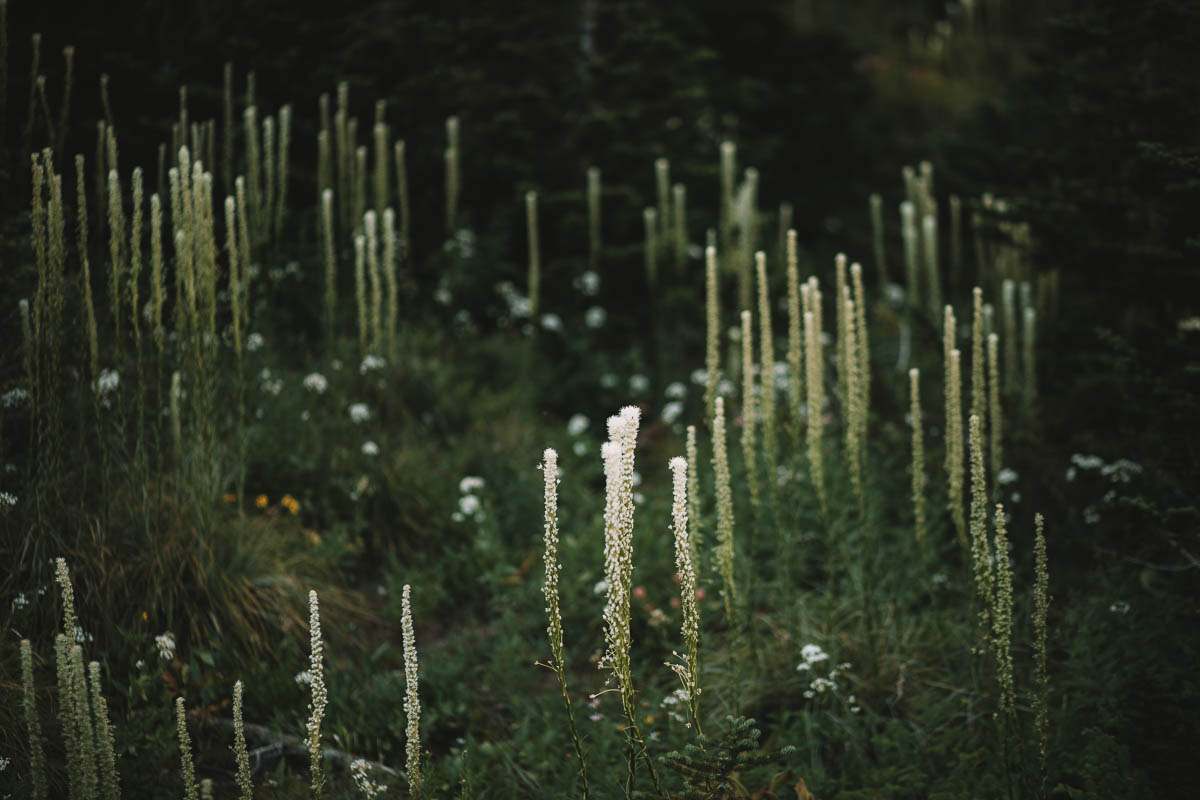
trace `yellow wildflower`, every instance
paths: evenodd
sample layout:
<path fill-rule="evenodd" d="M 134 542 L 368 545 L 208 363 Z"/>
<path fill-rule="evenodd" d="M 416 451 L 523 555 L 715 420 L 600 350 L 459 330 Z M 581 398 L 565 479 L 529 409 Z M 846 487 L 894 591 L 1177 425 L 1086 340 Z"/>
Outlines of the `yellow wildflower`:
<path fill-rule="evenodd" d="M 261 494 L 256 497 L 255 502 L 256 506 L 261 509 L 265 509 L 268 505 L 268 498 L 266 494 Z"/>
<path fill-rule="evenodd" d="M 298 501 L 289 494 L 285 494 L 281 500 L 281 505 L 285 507 L 288 512 L 293 515 L 297 515 L 300 507 Z"/>

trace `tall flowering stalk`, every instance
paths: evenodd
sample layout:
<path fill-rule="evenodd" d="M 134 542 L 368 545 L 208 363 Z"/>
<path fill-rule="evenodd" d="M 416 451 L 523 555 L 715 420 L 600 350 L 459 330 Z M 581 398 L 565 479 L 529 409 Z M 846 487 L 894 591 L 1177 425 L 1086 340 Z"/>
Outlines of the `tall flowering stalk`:
<path fill-rule="evenodd" d="M 698 713 L 698 703 L 700 691 L 698 657 L 699 635 L 699 614 L 696 602 L 696 580 L 692 557 L 692 549 L 689 539 L 689 523 L 687 490 L 688 478 L 688 463 L 683 457 L 674 457 L 669 461 L 673 482 L 672 526 L 675 545 L 675 566 L 679 576 L 682 616 L 681 634 L 685 642 L 686 652 L 682 663 L 667 663 L 679 678 L 688 703 L 691 720 L 698 733 L 702 733 Z"/>
<path fill-rule="evenodd" d="M 811 477 L 823 517 L 828 518 L 828 506 L 826 496 L 822 452 L 824 391 L 823 380 L 823 362 L 821 344 L 821 334 L 814 310 L 804 314 L 806 346 L 807 423 L 807 450 Z M 815 297 L 810 289 L 810 302 L 814 308 L 819 304 L 819 291 Z"/>
<path fill-rule="evenodd" d="M 912 491 L 914 510 L 915 537 L 919 546 L 923 551 L 926 529 L 924 494 L 925 478 L 923 433 L 919 386 L 919 369 L 913 368 L 909 370 L 912 432 Z"/>
<path fill-rule="evenodd" d="M 865 288 L 863 281 L 861 264 L 856 262 L 850 265 L 851 281 L 855 311 L 854 321 L 855 325 L 858 386 L 856 411 L 859 429 L 858 437 L 861 448 L 861 456 L 865 462 L 867 454 L 866 448 L 868 413 L 870 405 L 870 370 L 869 341 L 866 320 Z"/>
<path fill-rule="evenodd" d="M 980 620 L 984 631 L 988 630 L 995 621 L 994 598 L 995 580 L 991 563 L 991 552 L 988 539 L 987 520 L 987 495 L 984 465 L 982 423 L 978 416 L 972 415 L 969 420 L 971 479 L 970 527 L 972 562 L 977 595 L 980 605 Z"/>
<path fill-rule="evenodd" d="M 410 794 L 413 798 L 421 796 L 422 780 L 420 765 L 420 753 L 419 730 L 420 708 L 418 677 L 418 664 L 410 600 L 411 590 L 409 585 L 405 583 L 402 594 L 402 631 L 406 685 L 404 705 L 406 720 L 406 771 Z"/>
<path fill-rule="evenodd" d="M 713 465 L 715 476 L 715 493 L 717 509 L 717 544 L 715 553 L 717 569 L 723 581 L 723 595 L 727 619 L 731 629 L 736 627 L 737 594 L 734 573 L 734 516 L 731 483 L 726 440 L 726 426 L 724 406 L 724 398 L 717 397 L 713 422 Z"/>
<path fill-rule="evenodd" d="M 23 703 L 30 753 L 30 767 L 32 783 L 31 800 L 43 800 L 47 794 L 46 769 L 46 761 L 40 723 L 38 717 L 34 684 L 31 641 L 23 638 L 20 643 L 20 653 L 23 694 Z"/>
<path fill-rule="evenodd" d="M 240 790 L 240 800 L 252 800 L 252 787 L 248 753 L 245 735 L 243 717 L 243 683 L 239 680 L 234 684 L 233 705 L 234 729 L 235 739 L 233 747 L 237 769 L 236 779 Z"/>
<path fill-rule="evenodd" d="M 1040 513 L 1035 516 L 1035 559 L 1034 616 L 1035 680 L 1037 691 L 1035 698 L 1035 725 L 1039 739 L 1039 761 L 1041 784 L 1044 789 L 1048 749 L 1049 721 L 1048 703 L 1049 681 L 1047 666 L 1047 652 L 1048 612 L 1050 601 L 1047 549 L 1044 534 L 1044 518 Z"/>
<path fill-rule="evenodd" d="M 946 423 L 945 428 L 945 467 L 947 475 L 948 496 L 947 503 L 956 532 L 964 549 L 968 549 L 962 496 L 964 479 L 961 392 L 961 353 L 955 346 L 955 319 L 953 310 L 948 304 L 945 308 L 944 327 L 945 396 Z"/>
<path fill-rule="evenodd" d="M 776 421 L 774 375 L 775 360 L 772 323 L 766 269 L 765 252 L 759 251 L 755 253 L 760 335 L 760 357 L 761 411 L 764 448 L 767 462 L 766 469 L 768 487 L 774 487 L 776 469 L 778 462 L 778 445 L 776 437 Z"/>
<path fill-rule="evenodd" d="M 706 365 L 705 405 L 708 416 L 711 420 L 715 408 L 714 403 L 720 375 L 720 332 L 719 309 L 719 289 L 717 269 L 717 252 L 715 247 L 709 245 L 706 249 Z"/>
<path fill-rule="evenodd" d="M 999 380 L 999 343 L 997 334 L 993 333 L 987 336 L 988 382 L 988 402 L 989 406 L 988 417 L 990 424 L 990 447 L 991 465 L 994 484 L 994 492 L 999 493 L 999 478 L 1002 462 L 1002 442 L 1003 428 L 1001 410 L 1001 400 Z"/>
<path fill-rule="evenodd" d="M 640 415 L 638 407 L 627 406 L 607 421 L 609 440 L 602 447 L 606 479 L 605 524 L 605 571 L 608 590 L 604 612 L 606 652 L 600 662 L 601 668 L 611 670 L 627 721 L 625 732 L 630 749 L 625 793 L 628 799 L 633 796 L 637 758 L 643 758 L 656 789 L 662 794 L 653 762 L 646 750 L 645 742 L 640 730 L 631 667 L 630 601 L 632 588 L 632 541 L 634 522 L 633 484 L 634 458 Z"/>
<path fill-rule="evenodd" d="M 798 411 L 802 398 L 804 352 L 803 348 L 801 302 L 797 250 L 797 235 L 795 229 L 789 229 L 786 233 L 786 268 L 788 295 L 788 346 L 787 357 L 791 394 L 790 399 L 791 405 L 789 419 L 791 424 L 794 443 L 798 445 L 800 428 Z"/>
<path fill-rule="evenodd" d="M 757 432 L 759 413 L 754 384 L 753 330 L 750 310 L 743 310 L 741 314 L 742 374 L 743 393 L 742 398 L 742 428 L 741 443 L 751 497 L 751 502 L 756 521 L 760 513 L 760 491 L 757 461 Z"/>
<path fill-rule="evenodd" d="M 320 624 L 318 596 L 315 590 L 310 590 L 309 595 L 310 625 L 310 672 L 312 676 L 311 689 L 310 717 L 306 727 L 311 776 L 311 787 L 315 797 L 320 797 L 323 790 L 324 780 L 321 758 L 320 729 L 327 703 L 327 692 L 323 677 L 323 645 Z"/>
<path fill-rule="evenodd" d="M 995 654 L 998 681 L 1000 689 L 999 705 L 1001 713 L 1010 719 L 1015 717 L 1015 694 L 1011 645 L 1013 613 L 1012 575 L 1008 551 L 1008 541 L 1003 504 L 997 503 L 995 507 L 996 538 L 995 542 L 996 558 L 994 610 L 992 623 L 993 647 Z"/>
<path fill-rule="evenodd" d="M 845 448 L 852 486 L 861 516 L 865 513 L 865 501 L 862 472 L 861 442 L 859 438 L 860 424 L 858 417 L 859 409 L 858 399 L 859 389 L 858 361 L 854 303 L 850 298 L 849 287 L 843 287 L 841 306 L 843 310 L 842 318 L 844 361 L 840 363 L 844 385 L 845 398 L 849 403 L 848 411 L 844 424 Z"/>
<path fill-rule="evenodd" d="M 700 554 L 700 538 L 703 530 L 700 510 L 701 504 L 698 470 L 698 455 L 696 435 L 696 427 L 690 424 L 687 428 L 686 448 L 687 460 L 687 485 L 689 534 L 688 538 L 692 561 L 697 570 L 701 569 Z"/>
<path fill-rule="evenodd" d="M 94 720 L 94 726 L 96 758 L 99 767 L 103 800 L 119 800 L 120 794 L 119 777 L 116 766 L 112 726 L 109 719 L 107 703 L 101 691 L 100 672 L 100 663 L 92 660 L 88 665 Z"/>
<path fill-rule="evenodd" d="M 190 736 L 187 729 L 184 697 L 177 697 L 175 705 L 176 711 L 177 733 L 180 749 L 182 772 L 184 784 L 184 800 L 199 800 L 198 787 L 196 782 L 194 762 L 192 756 Z"/>
<path fill-rule="evenodd" d="M 571 699 L 568 692 L 565 671 L 562 623 L 559 602 L 558 580 L 559 566 L 557 557 L 558 537 L 558 493 L 559 473 L 557 452 L 548 447 L 544 452 L 542 468 L 544 480 L 544 556 L 545 582 L 543 588 L 548 619 L 547 633 L 552 655 L 550 662 L 545 665 L 555 672 L 564 702 L 583 784 L 583 798 L 590 798 L 586 761 L 575 721 Z"/>

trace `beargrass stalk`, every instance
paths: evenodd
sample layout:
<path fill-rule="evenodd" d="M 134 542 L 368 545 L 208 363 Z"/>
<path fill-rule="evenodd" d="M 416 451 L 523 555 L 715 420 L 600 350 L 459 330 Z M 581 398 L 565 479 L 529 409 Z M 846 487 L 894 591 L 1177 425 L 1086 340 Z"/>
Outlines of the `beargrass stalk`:
<path fill-rule="evenodd" d="M 775 361 L 772 323 L 770 310 L 769 289 L 767 282 L 765 252 L 759 251 L 755 254 L 760 332 L 760 357 L 761 411 L 764 447 L 766 457 L 767 483 L 773 497 L 778 463 L 778 444 L 776 433 Z"/>
<path fill-rule="evenodd" d="M 236 779 L 240 792 L 240 800 L 252 800 L 252 785 L 247 746 L 245 737 L 243 717 L 243 684 L 241 680 L 235 682 L 233 698 L 234 740 L 233 748 L 237 770 Z"/>
<path fill-rule="evenodd" d="M 353 218 L 356 229 L 361 231 L 360 224 L 367 208 L 367 191 L 368 151 L 365 146 L 358 146 L 354 152 L 353 169 L 352 207 L 354 214 Z M 357 121 L 352 119 L 348 127 L 353 138 L 355 134 Z"/>
<path fill-rule="evenodd" d="M 986 381 L 985 343 L 982 304 L 982 289 L 978 286 L 973 289 L 973 302 L 971 354 L 971 399 L 970 414 L 979 417 L 985 431 L 987 428 L 987 408 L 988 402 Z"/>
<path fill-rule="evenodd" d="M 870 364 L 869 341 L 866 318 L 865 288 L 863 282 L 861 265 L 857 262 L 850 265 L 851 282 L 855 312 L 854 318 L 856 351 L 854 355 L 857 360 L 858 393 L 856 398 L 857 406 L 856 414 L 859 428 L 858 436 L 864 468 L 867 460 L 867 431 L 870 402 Z"/>
<path fill-rule="evenodd" d="M 262 121 L 262 149 L 263 185 L 262 216 L 260 237 L 265 241 L 272 240 L 273 227 L 273 220 L 275 211 L 276 171 L 277 162 L 276 127 L 274 116 L 268 115 Z"/>
<path fill-rule="evenodd" d="M 406 162 L 406 150 L 405 141 L 401 139 L 394 144 L 394 159 L 395 164 L 399 209 L 401 240 L 403 245 L 402 256 L 406 263 L 410 262 L 412 257 L 411 218 L 411 207 L 409 197 Z"/>
<path fill-rule="evenodd" d="M 995 599 L 995 578 L 991 562 L 991 550 L 989 542 L 987 518 L 988 501 L 984 468 L 982 421 L 977 415 L 971 415 L 969 422 L 971 477 L 970 531 L 971 535 L 971 553 L 981 629 L 985 632 L 991 629 L 996 620 Z M 986 649 L 986 632 L 985 641 L 982 649 Z M 1007 554 L 996 554 L 1005 558 Z"/>
<path fill-rule="evenodd" d="M 726 260 L 725 268 L 730 270 L 731 264 L 728 260 L 735 252 L 733 244 L 733 235 L 735 207 L 735 182 L 737 151 L 736 144 L 731 141 L 723 141 L 720 146 L 720 183 L 721 189 L 720 220 L 720 235 L 719 242 Z"/>
<path fill-rule="evenodd" d="M 244 178 L 240 175 L 235 181 L 236 201 L 238 212 L 238 231 L 239 253 L 241 260 L 239 275 L 241 282 L 241 307 L 243 318 L 243 329 L 249 330 L 249 321 L 252 298 L 251 259 L 252 261 L 249 221 L 249 209 Z"/>
<path fill-rule="evenodd" d="M 263 218 L 262 214 L 261 151 L 255 105 L 249 105 L 243 113 L 247 171 L 245 177 L 247 197 L 248 225 L 252 242 L 255 246 L 261 242 L 262 230 L 261 222 Z"/>
<path fill-rule="evenodd" d="M 110 239 L 109 285 L 110 291 L 110 309 L 113 316 L 114 332 L 114 342 L 121 343 L 121 283 L 126 270 L 124 258 L 124 216 L 119 178 L 115 169 L 108 172 L 108 215 Z"/>
<path fill-rule="evenodd" d="M 96 738 L 97 733 L 93 725 L 88 694 L 86 670 L 84 665 L 81 645 L 77 644 L 70 647 L 70 681 L 72 685 L 72 700 L 73 720 L 76 730 L 77 759 L 79 760 L 80 796 L 84 798 L 97 798 L 100 785 L 100 776 L 98 770 L 99 755 Z"/>
<path fill-rule="evenodd" d="M 660 226 L 656 231 L 664 242 L 672 229 L 670 204 L 671 196 L 670 168 L 669 159 L 660 157 L 654 161 L 656 196 L 656 217 Z"/>
<path fill-rule="evenodd" d="M 1048 610 L 1050 602 L 1047 548 L 1044 533 L 1044 518 L 1039 512 L 1035 517 L 1035 574 L 1033 622 L 1034 626 L 1035 695 L 1034 702 L 1035 724 L 1039 742 L 1039 758 L 1040 792 L 1045 790 L 1049 729 L 1049 679 L 1047 665 Z"/>
<path fill-rule="evenodd" d="M 882 197 L 877 193 L 872 193 L 869 197 L 869 203 L 872 233 L 873 252 L 877 278 L 881 286 L 886 286 L 891 280 L 888 270 L 884 236 Z"/>
<path fill-rule="evenodd" d="M 57 136 L 54 141 L 54 151 L 62 154 L 65 150 L 65 144 L 68 126 L 70 106 L 72 97 L 74 54 L 74 47 L 69 45 L 63 48 L 64 66 L 64 82 L 59 114 L 56 126 Z"/>
<path fill-rule="evenodd" d="M 547 634 L 551 650 L 551 660 L 543 665 L 554 671 L 559 684 L 567 714 L 572 739 L 578 761 L 584 797 L 590 799 L 586 760 L 577 728 L 570 695 L 568 691 L 565 667 L 562 624 L 559 602 L 558 580 L 559 568 L 557 553 L 558 543 L 558 512 L 557 507 L 559 475 L 556 450 L 548 448 L 544 452 L 541 468 L 544 480 L 544 561 L 545 576 L 543 591 L 548 619 Z"/>
<path fill-rule="evenodd" d="M 932 317 L 936 318 L 937 310 L 942 307 L 941 285 L 939 259 L 938 222 L 936 214 L 931 213 L 923 216 L 921 223 L 922 243 L 928 299 L 928 306 Z"/>
<path fill-rule="evenodd" d="M 381 121 L 377 121 L 373 127 L 374 156 L 373 197 L 373 207 L 377 214 L 382 215 L 385 208 L 389 207 L 389 166 L 388 159 L 390 154 L 388 125 Z"/>
<path fill-rule="evenodd" d="M 900 205 L 901 217 L 901 230 L 905 268 L 906 292 L 907 305 L 911 309 L 920 308 L 919 281 L 919 249 L 918 232 L 916 224 L 916 212 L 914 202 L 906 201 Z"/>
<path fill-rule="evenodd" d="M 698 452 L 695 425 L 688 425 L 686 434 L 688 517 L 689 528 L 688 538 L 692 562 L 698 571 L 702 569 L 700 541 L 703 529 L 703 522 L 701 518 L 701 510 L 702 500 L 698 472 Z"/>
<path fill-rule="evenodd" d="M 88 664 L 94 720 L 96 745 L 96 754 L 100 770 L 101 796 L 105 800 L 119 800 L 120 796 L 119 776 L 116 767 L 113 733 L 108 713 L 107 702 L 102 693 L 100 682 L 100 665 L 96 660 Z"/>
<path fill-rule="evenodd" d="M 963 263 L 962 203 L 958 195 L 950 194 L 949 199 L 949 208 L 951 224 L 949 276 L 949 286 L 952 296 L 959 284 Z"/>
<path fill-rule="evenodd" d="M 88 227 L 87 204 L 84 174 L 84 156 L 80 154 L 75 156 L 76 174 L 77 231 L 77 247 L 79 255 L 85 314 L 85 327 L 88 344 L 90 378 L 94 385 L 99 376 L 99 357 L 98 330 L 91 281 L 88 253 Z M 97 403 L 99 395 L 94 393 Z"/>
<path fill-rule="evenodd" d="M 798 444 L 800 431 L 799 409 L 802 401 L 804 351 L 802 328 L 801 296 L 798 269 L 797 246 L 797 237 L 795 229 L 788 229 L 786 233 L 786 268 L 788 295 L 788 343 L 787 360 L 789 367 L 790 405 L 789 422 L 792 429 L 794 444 Z"/>
<path fill-rule="evenodd" d="M 741 445 L 756 525 L 760 514 L 761 492 L 757 460 L 757 431 L 760 419 L 754 377 L 755 373 L 752 318 L 750 310 L 742 310 L 741 315 L 741 330 L 742 358 L 741 362 L 742 384 L 742 426 Z"/>
<path fill-rule="evenodd" d="M 686 212 L 686 186 L 681 183 L 675 183 L 672 190 L 672 213 L 671 217 L 673 232 L 674 256 L 677 273 L 682 274 L 686 263 L 688 243 Z"/>
<path fill-rule="evenodd" d="M 999 700 L 999 712 L 1006 717 L 1006 724 L 1015 717 L 1015 691 L 1011 645 L 1013 618 L 1012 576 L 1004 509 L 1002 504 L 996 503 L 995 508 L 996 538 L 995 542 L 996 556 L 994 614 L 992 621 L 992 643 L 996 659 L 997 677 L 1000 691 Z"/>
<path fill-rule="evenodd" d="M 383 353 L 383 288 L 379 260 L 378 219 L 374 211 L 369 210 L 364 213 L 364 228 L 366 236 L 366 262 L 370 291 L 370 302 L 369 325 L 370 332 L 369 343 L 370 351 L 375 354 Z"/>
<path fill-rule="evenodd" d="M 811 478 L 823 518 L 828 519 L 828 515 L 822 454 L 824 421 L 823 417 L 824 393 L 823 361 L 820 330 L 816 317 L 818 312 L 814 310 L 804 314 L 806 348 L 807 426 L 807 451 Z M 810 283 L 809 290 L 811 308 L 818 309 L 820 304 L 819 292 L 812 291 Z"/>
<path fill-rule="evenodd" d="M 1035 357 L 1036 353 L 1036 310 L 1029 306 L 1024 312 L 1023 346 L 1024 350 L 1022 392 L 1026 412 L 1031 415 L 1034 402 L 1037 396 L 1037 374 Z"/>
<path fill-rule="evenodd" d="M 843 376 L 846 396 L 850 401 L 847 418 L 844 427 L 845 451 L 853 490 L 861 519 L 865 514 L 865 498 L 862 473 L 862 464 L 859 412 L 859 384 L 856 328 L 855 321 L 855 307 L 848 287 L 844 287 L 842 295 L 845 345 L 848 356 L 843 365 Z"/>
<path fill-rule="evenodd" d="M 461 192 L 461 157 L 459 136 L 460 132 L 459 120 L 457 116 L 449 116 L 445 123 L 447 144 L 445 152 L 446 192 L 446 233 L 452 235 L 458 226 L 458 209 Z"/>
<path fill-rule="evenodd" d="M 355 260 L 355 290 L 357 314 L 359 346 L 359 358 L 363 357 L 368 354 L 369 327 L 368 304 L 366 292 L 365 237 L 361 234 L 356 234 L 354 238 Z"/>
<path fill-rule="evenodd" d="M 835 258 L 835 293 L 834 297 L 836 336 L 836 355 L 839 374 L 838 388 L 840 408 L 843 424 L 849 425 L 852 414 L 850 408 L 853 399 L 848 390 L 850 382 L 846 379 L 851 358 L 847 345 L 848 327 L 853 325 L 852 319 L 847 319 L 844 301 L 848 294 L 847 271 L 847 260 L 844 253 L 836 253 Z"/>
<path fill-rule="evenodd" d="M 333 225 L 333 190 L 326 188 L 321 192 L 321 205 L 322 223 L 321 227 L 322 245 L 325 263 L 325 329 L 328 346 L 332 347 L 335 338 L 335 323 L 337 296 L 337 280 Z"/>
<path fill-rule="evenodd" d="M 712 420 L 715 413 L 715 403 L 720 375 L 720 331 L 719 308 L 719 291 L 716 248 L 710 245 L 706 247 L 705 255 L 706 269 L 706 318 L 705 405 L 707 418 Z"/>
<path fill-rule="evenodd" d="M 233 187 L 234 169 L 233 165 L 234 153 L 234 114 L 233 91 L 233 62 L 225 62 L 223 70 L 222 117 L 222 154 L 221 167 L 223 192 L 228 195 L 233 193 Z"/>
<path fill-rule="evenodd" d="M 644 234 L 643 252 L 644 256 L 644 268 L 648 287 L 653 291 L 657 287 L 658 275 L 658 262 L 657 258 L 658 242 L 658 213 L 654 207 L 648 207 L 643 210 Z"/>
<path fill-rule="evenodd" d="M 999 381 L 999 337 L 993 332 L 987 337 L 988 379 L 988 390 L 989 400 L 988 421 L 990 425 L 990 444 L 991 466 L 994 485 L 994 493 L 999 494 L 999 479 L 1002 463 L 1002 445 L 1003 427 Z"/>
<path fill-rule="evenodd" d="M 316 590 L 310 590 L 308 596 L 309 607 L 310 647 L 311 700 L 309 707 L 310 714 L 306 728 L 311 780 L 310 784 L 314 797 L 318 798 L 322 795 L 324 787 L 324 773 L 322 765 L 322 753 L 320 741 L 320 730 L 327 704 L 327 692 L 323 676 L 323 653 L 324 647 L 321 633 L 318 596 Z"/>
<path fill-rule="evenodd" d="M 601 220 L 602 174 L 599 167 L 592 166 L 587 169 L 587 198 L 589 245 L 589 269 L 594 271 L 598 268 L 601 250 Z"/>
<path fill-rule="evenodd" d="M 910 413 L 912 429 L 912 492 L 914 512 L 914 534 L 919 547 L 924 553 L 926 529 L 925 502 L 924 492 L 925 482 L 924 447 L 919 385 L 920 372 L 916 367 L 909 370 L 910 392 Z"/>
<path fill-rule="evenodd" d="M 694 726 L 698 734 L 703 734 L 698 713 L 700 692 L 698 652 L 700 629 L 699 612 L 696 603 L 696 579 L 692 556 L 693 546 L 690 540 L 687 487 L 689 481 L 687 460 L 682 457 L 673 457 L 669 462 L 673 483 L 672 528 L 675 546 L 675 565 L 679 578 L 682 616 L 681 635 L 685 642 L 686 652 L 682 663 L 668 662 L 667 666 L 673 670 L 679 678 L 688 704 L 690 720 L 689 727 Z"/>
<path fill-rule="evenodd" d="M 398 283 L 396 265 L 396 255 L 395 214 L 392 208 L 388 207 L 383 210 L 383 273 L 386 295 L 385 337 L 386 343 L 385 350 L 386 356 L 394 364 L 398 358 Z"/>
<path fill-rule="evenodd" d="M 411 797 L 418 798 L 422 796 L 422 778 L 420 766 L 420 753 L 419 724 L 420 712 L 418 664 L 411 605 L 411 587 L 405 583 L 402 593 L 402 633 L 406 684 L 405 688 L 404 709 L 406 721 L 406 773 Z"/>
<path fill-rule="evenodd" d="M 947 506 L 958 537 L 965 550 L 969 550 L 963 507 L 963 463 L 964 445 L 962 432 L 961 383 L 961 352 L 954 346 L 956 338 L 956 321 L 952 307 L 947 305 L 944 311 L 944 327 L 943 346 L 944 350 L 945 436 L 945 468 L 947 475 Z"/>
<path fill-rule="evenodd" d="M 284 222 L 287 214 L 287 201 L 291 139 L 291 105 L 284 105 L 279 112 L 279 134 L 276 157 L 277 162 L 276 177 L 278 183 L 275 195 L 275 217 L 274 221 L 275 241 L 280 241 Z"/>
<path fill-rule="evenodd" d="M 181 769 L 184 785 L 184 800 L 199 800 L 198 789 L 195 774 L 195 768 L 192 756 L 190 736 L 187 729 L 184 697 L 176 697 L 175 708 L 176 712 L 177 736 L 179 742 L 181 762 Z"/>
<path fill-rule="evenodd" d="M 528 262 L 528 293 L 530 304 L 531 317 L 536 320 L 539 309 L 541 271 L 540 260 L 540 250 L 538 226 L 538 208 L 537 204 L 538 196 L 536 191 L 530 190 L 525 193 L 525 203 L 527 230 Z"/>
<path fill-rule="evenodd" d="M 37 708 L 33 673 L 32 650 L 30 639 L 22 639 L 20 643 L 20 654 L 22 678 L 23 704 L 30 758 L 31 788 L 30 800 L 44 800 L 47 795 L 46 761 L 43 738 Z"/>
<path fill-rule="evenodd" d="M 1006 278 L 1002 283 L 1001 300 L 1002 330 L 1000 335 L 1004 343 L 1004 383 L 1005 389 L 1010 395 L 1015 393 L 1018 385 L 1017 330 L 1016 287 L 1015 282 Z"/>

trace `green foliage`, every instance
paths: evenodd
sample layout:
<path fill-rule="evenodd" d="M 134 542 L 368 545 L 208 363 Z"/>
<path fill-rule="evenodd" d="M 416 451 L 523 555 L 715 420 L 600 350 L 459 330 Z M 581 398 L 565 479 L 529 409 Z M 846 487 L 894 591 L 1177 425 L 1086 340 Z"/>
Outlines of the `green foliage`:
<path fill-rule="evenodd" d="M 698 734 L 695 744 L 688 744 L 682 752 L 675 751 L 662 756 L 661 761 L 683 776 L 685 787 L 682 797 L 692 800 L 716 800 L 720 798 L 749 797 L 744 785 L 743 775 L 767 764 L 785 759 L 796 752 L 795 747 L 787 746 L 777 751 L 763 751 L 759 744 L 761 733 L 751 718 L 726 716 L 724 731 L 718 736 Z"/>

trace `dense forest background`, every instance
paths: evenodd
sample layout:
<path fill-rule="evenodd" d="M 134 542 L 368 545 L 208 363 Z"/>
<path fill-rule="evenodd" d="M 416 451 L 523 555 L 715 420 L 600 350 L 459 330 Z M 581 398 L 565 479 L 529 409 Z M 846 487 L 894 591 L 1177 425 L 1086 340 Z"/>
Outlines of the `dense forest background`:
<path fill-rule="evenodd" d="M 1171 665 L 1174 638 L 1194 655 L 1200 596 L 1200 196 L 1200 6 L 1187 0 L 1019 0 L 976 3 L 973 23 L 937 2 L 782 0 L 659 2 L 636 0 L 321 3 L 268 0 L 182 0 L 178 2 L 8 3 L 4 116 L 0 124 L 0 329 L 10 344 L 21 340 L 17 301 L 35 281 L 29 241 L 30 151 L 61 141 L 65 153 L 95 153 L 95 123 L 104 117 L 98 79 L 107 74 L 112 120 L 120 132 L 121 164 L 146 166 L 148 183 L 186 85 L 192 119 L 220 118 L 222 64 L 233 62 L 239 94 L 251 69 L 260 106 L 294 106 L 291 236 L 273 256 L 282 264 L 318 246 L 316 163 L 317 98 L 347 81 L 354 114 L 369 122 L 377 99 L 386 98 L 388 124 L 407 141 L 414 213 L 412 294 L 428 297 L 447 274 L 442 192 L 446 116 L 462 121 L 462 227 L 472 229 L 485 263 L 453 289 L 482 303 L 496 281 L 523 279 L 524 192 L 541 193 L 547 284 L 583 269 L 587 224 L 583 190 L 587 167 L 601 164 L 610 201 L 604 236 L 617 253 L 605 278 L 604 300 L 630 310 L 611 334 L 631 341 L 657 307 L 640 282 L 640 262 L 620 249 L 641 238 L 640 208 L 654 204 L 653 160 L 668 155 L 674 179 L 688 183 L 697 231 L 717 225 L 718 146 L 729 138 L 761 176 L 759 202 L 767 215 L 790 202 L 805 264 L 828 273 L 834 252 L 870 253 L 869 193 L 881 192 L 893 231 L 903 191 L 899 166 L 929 159 L 935 166 L 939 192 L 974 198 L 990 191 L 1034 231 L 1025 258 L 1061 275 L 1059 312 L 1041 328 L 1039 434 L 1023 442 L 1022 473 L 1061 474 L 1075 452 L 1141 464 L 1142 479 L 1097 525 L 1085 524 L 1067 483 L 1048 480 L 1030 488 L 1031 501 L 1072 510 L 1051 547 L 1064 592 L 1085 592 L 1088 574 L 1122 569 L 1154 605 L 1175 609 L 1161 627 L 1124 638 L 1136 649 L 1101 665 L 1111 679 L 1073 689 L 1101 693 L 1099 724 L 1128 760 L 1119 786 L 1141 796 L 1188 797 L 1200 691 L 1188 663 Z M 295 338 L 286 356 L 298 368 L 320 351 L 319 300 L 298 295 L 277 332 Z M 599 404 L 587 382 L 544 378 L 558 393 L 537 405 L 540 418 L 553 419 Z M 32 32 L 39 32 L 50 117 L 36 109 L 29 66 Z M 25 370 L 18 346 L 0 352 L 0 386 L 17 386 Z M 69 114 L 60 116 L 64 45 L 75 46 Z M 702 333 L 689 327 L 671 346 L 701 364 Z M 15 572 L 0 578 L 0 598 L 14 593 Z"/>

